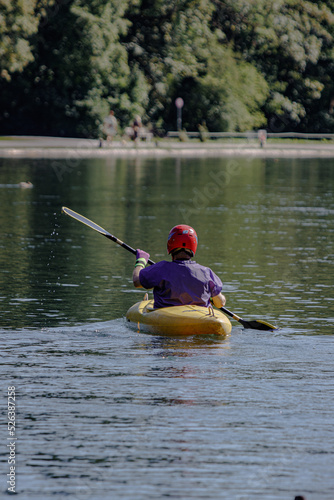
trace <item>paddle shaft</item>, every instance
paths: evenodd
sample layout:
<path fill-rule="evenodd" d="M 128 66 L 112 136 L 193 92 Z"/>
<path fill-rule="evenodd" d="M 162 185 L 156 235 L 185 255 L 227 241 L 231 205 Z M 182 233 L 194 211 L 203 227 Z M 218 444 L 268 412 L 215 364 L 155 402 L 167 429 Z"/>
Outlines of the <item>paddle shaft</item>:
<path fill-rule="evenodd" d="M 235 314 L 224 307 L 219 308 L 229 316 L 238 321 L 242 320 L 241 319 L 240 317 Z"/>
<path fill-rule="evenodd" d="M 109 239 L 136 256 L 136 250 L 92 221 L 72 210 L 66 207 L 62 207 L 62 212 L 71 217 L 77 220 L 98 232 Z M 274 330 L 278 328 L 264 321 L 260 320 L 246 321 L 224 307 L 219 308 L 229 316 L 242 324 L 246 328 L 266 330 Z M 148 264 L 152 265 L 156 263 L 153 260 L 149 259 Z"/>

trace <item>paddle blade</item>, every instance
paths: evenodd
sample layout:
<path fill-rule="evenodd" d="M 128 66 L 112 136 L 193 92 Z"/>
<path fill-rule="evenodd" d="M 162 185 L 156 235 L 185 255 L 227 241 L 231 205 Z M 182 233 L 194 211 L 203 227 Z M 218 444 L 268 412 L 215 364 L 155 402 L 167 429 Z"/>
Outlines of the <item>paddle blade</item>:
<path fill-rule="evenodd" d="M 103 235 L 110 238 L 110 233 L 103 228 L 92 221 L 72 210 L 66 207 L 62 207 L 62 212 L 71 217 L 91 228 Z"/>
<path fill-rule="evenodd" d="M 278 329 L 277 327 L 263 320 L 256 320 L 248 321 L 244 320 L 234 313 L 230 311 L 226 308 L 221 306 L 220 310 L 221 310 L 229 316 L 231 317 L 243 325 L 244 328 L 262 330 L 268 331 L 272 331 Z"/>
<path fill-rule="evenodd" d="M 250 321 L 240 320 L 240 322 L 246 330 L 247 329 L 255 329 L 265 331 L 271 331 L 276 330 L 279 328 L 263 320 L 254 320 Z"/>

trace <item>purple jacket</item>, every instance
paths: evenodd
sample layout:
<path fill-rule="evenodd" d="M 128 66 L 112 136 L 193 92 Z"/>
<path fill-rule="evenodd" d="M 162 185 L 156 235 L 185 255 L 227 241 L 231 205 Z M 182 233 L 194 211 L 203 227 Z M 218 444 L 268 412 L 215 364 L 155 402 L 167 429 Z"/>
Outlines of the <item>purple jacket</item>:
<path fill-rule="evenodd" d="M 197 305 L 207 307 L 210 303 L 210 297 L 214 297 L 220 293 L 222 289 L 222 283 L 218 276 L 209 268 L 202 266 L 194 261 L 188 260 L 176 260 L 171 262 L 167 261 L 161 261 L 140 271 L 139 278 L 141 284 L 145 289 L 149 289 L 153 288 L 154 300 L 154 308 L 160 308 L 181 305 Z"/>

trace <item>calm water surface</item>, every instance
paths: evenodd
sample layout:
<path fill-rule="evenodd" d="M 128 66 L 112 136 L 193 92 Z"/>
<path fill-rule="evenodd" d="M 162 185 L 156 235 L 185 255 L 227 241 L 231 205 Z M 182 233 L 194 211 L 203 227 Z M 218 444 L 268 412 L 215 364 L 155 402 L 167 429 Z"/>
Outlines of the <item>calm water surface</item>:
<path fill-rule="evenodd" d="M 308 500 L 333 500 L 333 323 L 334 319 L 333 292 L 334 169 L 331 160 L 309 160 L 209 159 L 14 160 L 0 160 L 0 308 L 2 415 L 7 418 L 7 386 L 16 386 L 16 488 L 19 498 L 136 499 L 293 499 L 296 494 L 304 494 Z M 193 225 L 199 234 L 198 261 L 213 268 L 222 279 L 228 307 L 246 319 L 263 318 L 281 327 L 275 332 L 244 330 L 234 321 L 231 337 L 195 337 L 181 339 L 146 335 L 129 329 L 123 319 L 127 309 L 144 294 L 133 288 L 131 280 L 134 257 L 94 231 L 60 213 L 63 204 L 88 217 L 129 244 L 149 251 L 153 260 L 165 259 L 166 236 L 173 225 L 183 222 Z M 1 493 L 6 494 L 8 469 L 8 430 L 2 426 Z M 31 189 L 19 189 L 18 182 L 30 180 L 35 186 Z"/>

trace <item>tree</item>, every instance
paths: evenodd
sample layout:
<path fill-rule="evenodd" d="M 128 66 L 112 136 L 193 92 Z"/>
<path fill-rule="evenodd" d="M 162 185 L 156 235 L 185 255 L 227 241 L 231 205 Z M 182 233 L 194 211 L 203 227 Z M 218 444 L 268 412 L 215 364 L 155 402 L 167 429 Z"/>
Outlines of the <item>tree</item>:
<path fill-rule="evenodd" d="M 189 130 L 197 130 L 203 121 L 210 131 L 248 131 L 265 125 L 266 120 L 261 108 L 266 100 L 269 91 L 267 83 L 261 74 L 250 64 L 245 62 L 228 48 L 216 45 L 207 64 L 206 74 L 198 78 L 186 77 L 178 83 L 173 93 L 173 101 L 178 96 L 182 97 L 185 103 L 183 110 L 183 127 Z M 175 123 L 174 109 L 172 108 L 166 121 Z"/>
<path fill-rule="evenodd" d="M 211 130 L 244 130 L 264 124 L 264 116 L 260 111 L 260 107 L 264 102 L 268 92 L 265 80 L 250 63 L 244 63 L 239 56 L 224 46 L 222 33 L 211 29 L 213 6 L 210 0 L 184 0 L 180 1 L 142 0 L 138 4 L 129 6 L 126 16 L 131 22 L 125 41 L 129 55 L 129 66 L 137 65 L 149 85 L 149 104 L 147 118 L 154 121 L 161 120 L 167 128 L 175 128 L 175 112 L 174 101 L 177 96 L 183 97 L 186 104 L 183 110 L 183 125 L 190 130 L 195 130 L 204 119 Z"/>
<path fill-rule="evenodd" d="M 21 127 L 21 133 L 36 133 L 62 135 L 98 136 L 101 122 L 108 113 L 110 106 L 115 107 L 115 113 L 130 115 L 131 109 L 130 98 L 127 94 L 131 77 L 127 61 L 127 53 L 119 41 L 120 34 L 126 31 L 128 22 L 122 17 L 127 4 L 125 0 L 69 0 L 60 5 L 59 9 L 46 17 L 40 24 L 38 32 L 32 39 L 34 60 L 27 66 L 23 74 L 15 73 L 10 86 L 5 86 L 1 96 L 5 110 L 3 116 L 6 127 L 14 131 L 18 121 L 26 126 Z M 15 93 L 15 99 L 7 99 Z"/>
<path fill-rule="evenodd" d="M 37 32 L 41 16 L 45 15 L 45 2 L 42 0 L 22 0 L 18 1 L 6 0 L 0 0 L 0 79 L 10 80 L 11 74 L 18 71 L 21 72 L 27 64 L 33 60 L 32 48 L 30 41 L 30 37 Z M 50 6 L 54 3 L 50 0 L 49 4 Z"/>
<path fill-rule="evenodd" d="M 101 123 L 112 106 L 121 126 L 128 125 L 135 114 L 140 114 L 144 120 L 154 122 L 158 127 L 175 128 L 175 97 L 184 97 L 183 122 L 187 129 L 194 130 L 204 121 L 210 130 L 242 131 L 264 126 L 267 118 L 272 130 L 334 131 L 334 1 L 288 0 L 17 0 L 0 0 L 0 133 L 48 134 L 99 137 Z"/>
<path fill-rule="evenodd" d="M 270 96 L 265 107 L 267 116 L 281 116 L 285 125 L 290 128 L 303 128 L 303 122 L 311 126 L 312 120 L 308 119 L 311 110 L 315 103 L 320 100 L 329 83 L 324 67 L 333 62 L 333 28 L 334 16 L 330 7 L 322 2 L 313 2 L 306 0 L 257 0 L 253 2 L 228 0 L 213 0 L 216 8 L 213 18 L 214 26 L 222 30 L 234 50 L 242 54 L 245 60 L 252 62 L 265 76 L 270 88 Z"/>

